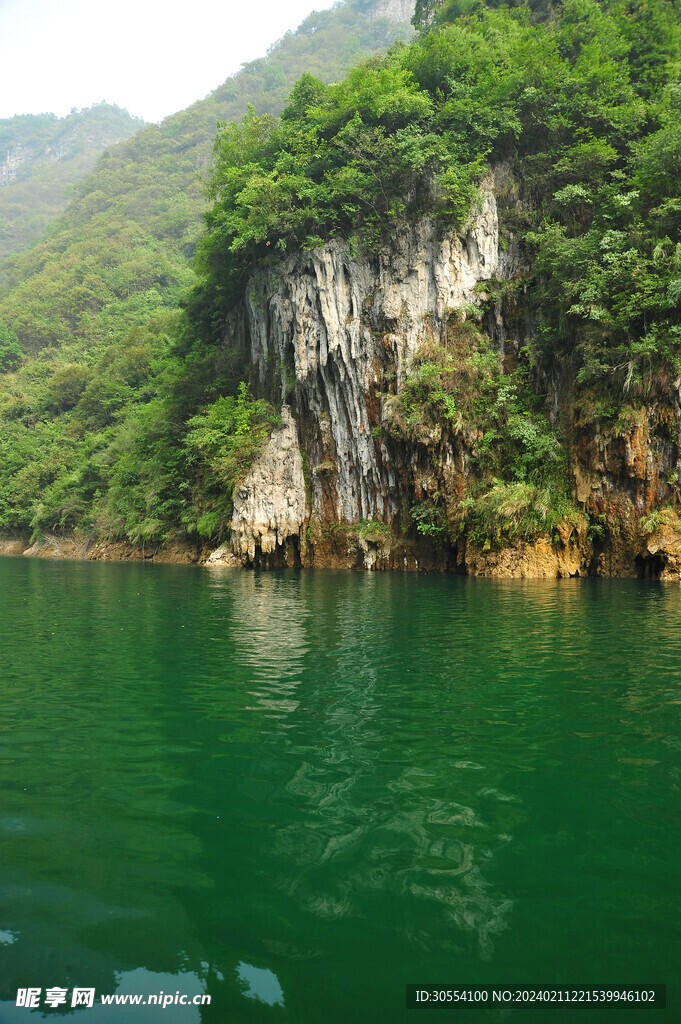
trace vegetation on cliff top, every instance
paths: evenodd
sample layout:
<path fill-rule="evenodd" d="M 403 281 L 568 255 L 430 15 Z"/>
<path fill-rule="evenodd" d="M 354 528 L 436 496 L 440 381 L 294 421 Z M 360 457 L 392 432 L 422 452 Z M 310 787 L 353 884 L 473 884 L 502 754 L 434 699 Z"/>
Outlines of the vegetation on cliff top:
<path fill-rule="evenodd" d="M 488 397 L 482 442 L 477 443 L 472 491 L 458 509 L 458 522 L 476 543 L 499 543 L 552 531 L 562 522 L 575 530 L 586 526 L 571 501 L 565 449 L 525 382 L 563 375 L 617 398 L 663 374 L 681 374 L 681 289 L 680 194 L 675 168 L 681 167 L 681 23 L 674 5 L 615 0 L 607 4 L 578 0 L 510 7 L 470 0 L 430 2 L 417 9 L 415 20 L 426 27 L 417 41 L 359 65 L 344 82 L 326 88 L 308 76 L 299 82 L 280 122 L 249 116 L 219 134 L 210 191 L 214 202 L 199 249 L 199 267 L 205 278 L 190 307 L 200 350 L 219 326 L 250 273 L 279 251 L 316 246 L 339 234 L 360 248 L 388 240 L 405 218 L 425 213 L 461 225 L 474 204 L 482 169 L 505 163 L 521 186 L 521 202 L 506 212 L 504 228 L 519 235 L 531 270 L 524 283 L 531 291 L 524 310 L 534 324 L 518 370 L 500 375 L 498 360 L 468 390 Z M 426 432 L 461 429 L 480 420 L 471 408 L 457 408 L 450 355 L 443 351 L 437 359 L 417 359 L 401 396 L 403 438 L 425 420 Z M 411 514 L 421 534 L 438 537 L 445 519 L 441 502 L 416 503 Z"/>
<path fill-rule="evenodd" d="M 533 263 L 536 306 L 541 315 L 537 347 L 548 361 L 574 348 L 580 380 L 612 375 L 627 385 L 656 359 L 678 372 L 678 306 L 681 295 L 681 256 L 677 244 L 681 204 L 677 174 L 681 153 L 681 21 L 673 3 L 649 4 L 632 0 L 567 0 L 560 6 L 545 2 L 516 8 L 461 0 L 439 5 L 438 24 L 410 46 L 399 46 L 356 67 L 342 83 L 326 87 L 307 76 L 298 83 L 281 121 L 249 115 L 240 126 L 228 125 L 218 135 L 210 192 L 214 202 L 200 247 L 199 267 L 206 281 L 194 308 L 208 307 L 217 324 L 251 269 L 277 251 L 318 244 L 339 233 L 370 243 L 396 229 L 403 217 L 426 212 L 461 222 L 469 211 L 483 167 L 511 162 L 524 187 L 524 210 L 513 212 Z M 200 315 L 201 333 L 205 341 L 207 318 Z"/>
<path fill-rule="evenodd" d="M 416 14 L 425 27 L 416 41 L 359 63 L 343 81 L 328 86 L 308 73 L 298 81 L 281 119 L 258 110 L 220 128 L 208 190 L 212 205 L 196 259 L 201 279 L 179 315 L 173 307 L 190 278 L 184 260 L 197 244 L 189 188 L 172 183 L 185 158 L 172 137 L 193 121 L 191 111 L 153 131 L 164 138 L 160 163 L 168 171 L 168 186 L 144 188 L 146 133 L 129 145 L 140 157 L 127 193 L 118 157 L 99 166 L 101 188 L 82 189 L 67 222 L 12 269 L 17 285 L 0 306 L 0 318 L 31 358 L 16 371 L 10 353 L 0 405 L 4 454 L 0 484 L 0 528 L 37 530 L 83 525 L 123 535 L 163 537 L 176 528 L 218 536 L 226 520 L 214 491 L 226 450 L 197 446 L 197 416 L 218 421 L 227 396 L 236 396 L 241 369 L 222 342 L 224 320 L 252 271 L 297 248 L 315 246 L 338 234 L 360 249 L 398 230 L 403 218 L 423 213 L 462 223 L 474 202 L 484 168 L 505 162 L 521 185 L 521 203 L 505 211 L 505 229 L 520 237 L 528 263 L 526 310 L 531 336 L 522 357 L 525 379 L 542 380 L 558 365 L 579 383 L 618 394 L 660 372 L 679 374 L 681 275 L 679 166 L 681 162 L 681 27 L 675 2 L 569 0 L 508 7 L 480 0 L 427 1 Z M 526 462 L 521 472 L 502 458 L 499 436 L 487 446 L 501 468 L 493 487 L 525 487 L 513 507 L 558 501 L 559 459 L 545 459 L 559 444 L 541 411 L 521 409 L 516 447 Z M 503 494 L 487 490 L 480 516 L 507 508 Z M 494 402 L 520 379 L 501 376 Z M 438 401 L 445 417 L 453 411 L 445 389 Z M 515 413 L 497 409 L 507 429 Z"/>

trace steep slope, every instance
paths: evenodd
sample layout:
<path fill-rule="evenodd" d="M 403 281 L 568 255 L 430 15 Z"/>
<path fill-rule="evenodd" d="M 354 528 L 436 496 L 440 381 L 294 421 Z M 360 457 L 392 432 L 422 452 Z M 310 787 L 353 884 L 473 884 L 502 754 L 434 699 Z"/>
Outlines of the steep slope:
<path fill-rule="evenodd" d="M 3 263 L 8 255 L 26 249 L 41 237 L 47 227 L 68 205 L 70 188 L 89 173 L 103 150 L 131 137 L 145 122 L 112 105 L 102 103 L 61 118 L 50 115 L 21 115 L 0 121 L 0 282 Z"/>
<path fill-rule="evenodd" d="M 5 406 L 7 483 L 0 493 L 2 523 L 42 531 L 70 531 L 149 545 L 189 538 L 197 558 L 222 540 L 212 562 L 438 568 L 488 575 L 624 575 L 638 572 L 677 578 L 681 569 L 681 317 L 679 196 L 681 26 L 674 7 L 621 0 L 536 0 L 529 7 L 451 0 L 427 5 L 430 22 L 415 42 L 358 64 L 345 79 L 329 86 L 307 74 L 299 80 L 280 119 L 254 112 L 219 131 L 208 189 L 213 201 L 196 257 L 201 278 L 174 323 L 157 317 L 86 364 L 76 350 L 48 346 L 12 378 Z M 49 465 L 28 446 L 40 440 L 62 459 Z M 74 304 L 73 315 L 90 319 L 85 289 Z M 125 301 L 107 311 L 110 331 Z"/>

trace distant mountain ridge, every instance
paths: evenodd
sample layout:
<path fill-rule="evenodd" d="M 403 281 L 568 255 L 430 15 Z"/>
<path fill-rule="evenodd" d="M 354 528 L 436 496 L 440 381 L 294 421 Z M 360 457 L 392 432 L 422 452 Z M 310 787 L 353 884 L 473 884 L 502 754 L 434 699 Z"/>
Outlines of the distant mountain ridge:
<path fill-rule="evenodd" d="M 102 103 L 59 118 L 52 114 L 20 115 L 0 121 L 0 264 L 9 253 L 21 251 L 31 245 L 43 234 L 49 223 L 65 209 L 70 197 L 69 189 L 91 171 L 103 149 L 129 138 L 145 124 L 143 120 L 114 105 Z"/>
<path fill-rule="evenodd" d="M 209 95 L 158 124 L 149 125 L 114 105 L 103 103 L 58 119 L 54 114 L 20 115 L 0 121 L 0 285 L 17 282 L 33 274 L 32 263 L 20 263 L 14 272 L 8 258 L 31 248 L 66 210 L 66 219 L 53 227 L 50 234 L 119 203 L 124 205 L 126 218 L 143 225 L 150 221 L 157 239 L 184 233 L 183 260 L 191 253 L 200 229 L 203 201 L 196 173 L 207 166 L 218 122 L 240 119 L 251 103 L 259 113 L 280 113 L 299 75 L 308 72 L 327 82 L 342 76 L 357 59 L 384 49 L 397 38 L 407 39 L 413 31 L 409 23 L 415 0 L 344 0 L 325 12 L 313 11 L 295 31 L 288 32 L 262 57 L 247 63 Z M 182 228 L 164 221 L 169 206 L 174 220 L 181 205 L 185 211 Z M 98 158 L 112 146 L 105 163 L 97 165 Z M 95 205 L 89 199 L 96 193 Z"/>
<path fill-rule="evenodd" d="M 144 125 L 144 121 L 115 105 L 101 103 L 60 118 L 52 114 L 30 115 L 18 115 L 0 122 L 0 188 L 29 178 L 37 163 L 42 161 L 53 164 L 72 158 L 77 153 L 88 152 L 93 155 L 92 164 L 102 149 L 128 137 Z"/>

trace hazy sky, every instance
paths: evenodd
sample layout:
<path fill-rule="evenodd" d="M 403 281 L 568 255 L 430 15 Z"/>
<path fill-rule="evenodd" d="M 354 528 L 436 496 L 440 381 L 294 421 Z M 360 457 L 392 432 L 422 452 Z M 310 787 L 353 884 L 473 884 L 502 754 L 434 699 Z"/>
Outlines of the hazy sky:
<path fill-rule="evenodd" d="M 81 108 L 106 99 L 147 120 L 155 122 L 201 98 L 238 70 L 241 63 L 264 55 L 268 47 L 289 29 L 295 29 L 310 11 L 330 8 L 334 0 L 198 0 L 121 0 L 101 4 L 94 0 L 0 0 L 0 119 L 19 113 L 53 112 L 62 117 L 73 107 Z"/>

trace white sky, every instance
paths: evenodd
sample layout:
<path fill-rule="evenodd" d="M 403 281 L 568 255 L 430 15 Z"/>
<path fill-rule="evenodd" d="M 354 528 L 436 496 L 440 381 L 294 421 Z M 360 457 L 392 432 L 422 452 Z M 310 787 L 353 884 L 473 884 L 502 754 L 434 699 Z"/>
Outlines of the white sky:
<path fill-rule="evenodd" d="M 265 55 L 267 48 L 289 29 L 294 30 L 310 11 L 328 9 L 334 0 L 167 0 L 118 0 L 103 4 L 95 0 L 0 0 L 0 119 L 18 114 L 52 112 L 62 117 L 74 107 L 83 108 L 106 99 L 149 121 L 157 121 L 203 97 L 239 69 L 242 63 Z"/>

